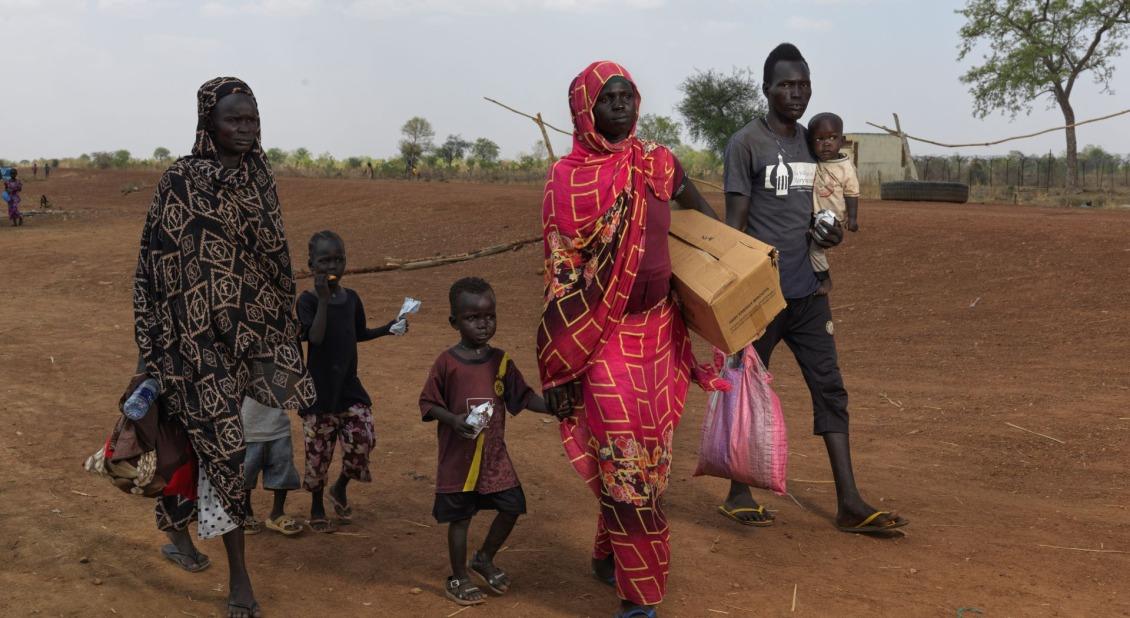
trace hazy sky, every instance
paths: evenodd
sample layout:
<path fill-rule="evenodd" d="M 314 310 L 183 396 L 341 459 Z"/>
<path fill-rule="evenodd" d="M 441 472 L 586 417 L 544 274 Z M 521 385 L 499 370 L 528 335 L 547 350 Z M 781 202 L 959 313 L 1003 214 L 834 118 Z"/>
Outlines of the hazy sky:
<path fill-rule="evenodd" d="M 865 120 L 888 124 L 897 110 L 908 132 L 951 143 L 985 140 L 1061 125 L 1062 115 L 1039 101 L 1030 116 L 974 119 L 967 90 L 957 77 L 967 68 L 956 62 L 959 1 L 933 0 L 223 0 L 200 2 L 157 0 L 0 0 L 0 56 L 6 64 L 0 118 L 0 158 L 58 157 L 123 148 L 144 157 L 161 145 L 180 155 L 190 149 L 195 123 L 195 90 L 216 75 L 234 75 L 249 81 L 259 99 L 265 145 L 330 153 L 339 158 L 357 154 L 393 156 L 402 123 L 418 114 L 432 122 L 439 141 L 448 134 L 494 139 L 507 157 L 530 149 L 539 136 L 534 125 L 481 99 L 489 95 L 522 110 L 541 111 L 546 120 L 568 129 L 567 85 L 589 61 L 612 58 L 632 70 L 643 96 L 643 111 L 674 116 L 681 80 L 698 69 L 753 66 L 758 76 L 766 53 L 780 41 L 797 43 L 811 64 L 815 90 L 809 112 L 836 111 L 845 118 L 849 130 L 868 130 Z M 1074 101 L 1079 120 L 1119 110 L 1130 98 L 1130 55 L 1120 59 L 1113 87 L 1119 96 L 1101 95 L 1089 79 L 1078 85 Z M 1130 116 L 1078 129 L 1080 144 L 1096 143 L 1114 152 L 1130 153 Z M 1064 149 L 1062 132 L 995 149 L 962 149 L 965 155 L 1021 149 L 1032 153 Z M 552 138 L 559 153 L 569 148 L 568 136 Z M 919 154 L 940 149 L 911 145 Z"/>

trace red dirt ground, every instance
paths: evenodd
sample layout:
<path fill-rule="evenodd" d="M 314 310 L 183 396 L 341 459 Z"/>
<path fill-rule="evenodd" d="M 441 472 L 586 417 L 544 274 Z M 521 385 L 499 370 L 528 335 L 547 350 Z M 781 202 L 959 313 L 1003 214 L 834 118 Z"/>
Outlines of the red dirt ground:
<path fill-rule="evenodd" d="M 960 608 L 978 608 L 988 616 L 1090 616 L 1130 614 L 1130 492 L 1126 478 L 1130 432 L 1130 287 L 1129 212 L 875 202 L 862 205 L 862 231 L 831 253 L 837 288 L 833 295 L 841 362 L 851 396 L 857 475 L 866 497 L 913 520 L 902 538 L 883 540 L 839 533 L 830 525 L 835 498 L 821 441 L 810 435 L 811 405 L 795 364 L 782 346 L 772 367 L 791 428 L 791 498 L 758 494 L 778 515 L 776 527 L 742 528 L 715 514 L 724 481 L 691 477 L 706 397 L 694 391 L 680 430 L 667 509 L 673 531 L 673 565 L 664 616 L 827 615 L 954 616 Z M 114 404 L 134 363 L 130 285 L 139 231 L 157 174 L 59 171 L 47 182 L 26 182 L 25 203 L 33 206 L 41 192 L 72 215 L 32 216 L 21 230 L 0 226 L 0 316 L 4 432 L 0 436 L 0 615 L 207 616 L 223 610 L 227 567 L 220 541 L 201 543 L 216 564 L 202 573 L 188 575 L 162 560 L 150 501 L 127 496 L 81 470 L 80 462 L 104 440 L 115 418 Z M 357 514 L 349 535 L 283 537 L 268 532 L 248 539 L 249 562 L 259 600 L 269 616 L 351 615 L 450 616 L 458 609 L 440 594 L 447 570 L 443 530 L 430 519 L 434 470 L 434 428 L 420 423 L 415 400 L 430 361 L 455 339 L 446 319 L 446 289 L 457 276 L 486 275 L 499 291 L 500 323 L 496 344 L 510 351 L 528 376 L 536 376 L 532 339 L 540 307 L 540 246 L 426 271 L 356 275 L 346 282 L 363 296 L 372 324 L 390 318 L 406 294 L 425 301 L 408 337 L 362 345 L 361 378 L 377 397 L 374 483 L 350 487 Z M 335 228 L 347 239 L 351 267 L 460 251 L 537 234 L 540 187 L 284 179 L 279 182 L 293 252 L 303 263 L 306 239 L 318 228 Z M 562 456 L 555 426 L 528 414 L 510 424 L 509 444 L 531 504 L 498 561 L 516 580 L 512 592 L 460 616 L 607 616 L 615 596 L 587 575 L 596 505 Z M 295 491 L 288 512 L 304 516 L 309 497 Z M 143 183 L 141 192 L 120 195 L 126 182 Z M 268 509 L 268 495 L 256 491 L 257 510 Z M 481 540 L 487 522 L 477 520 L 471 534 Z M 1026 433 L 1008 422 L 1057 439 Z"/>

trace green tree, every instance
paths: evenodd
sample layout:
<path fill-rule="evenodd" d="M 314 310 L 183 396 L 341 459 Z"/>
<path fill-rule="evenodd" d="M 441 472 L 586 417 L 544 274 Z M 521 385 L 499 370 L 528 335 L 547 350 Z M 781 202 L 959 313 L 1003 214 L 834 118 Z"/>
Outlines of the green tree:
<path fill-rule="evenodd" d="M 287 153 L 283 149 L 276 147 L 267 150 L 266 155 L 269 162 L 273 165 L 280 165 L 286 162 L 287 158 Z"/>
<path fill-rule="evenodd" d="M 412 117 L 402 126 L 401 131 L 404 137 L 399 144 L 400 153 L 404 161 L 406 174 L 415 167 L 421 156 L 426 152 L 432 149 L 432 143 L 435 133 L 430 123 L 422 117 Z"/>
<path fill-rule="evenodd" d="M 652 114 L 644 114 L 640 117 L 637 129 L 637 136 L 643 139 L 650 140 L 671 148 L 681 145 L 680 133 L 681 129 L 679 123 L 669 117 Z"/>
<path fill-rule="evenodd" d="M 498 145 L 490 139 L 481 137 L 475 140 L 474 144 L 470 147 L 470 158 L 474 160 L 481 166 L 492 166 L 498 162 L 500 153 L 500 149 Z"/>
<path fill-rule="evenodd" d="M 169 149 L 162 147 L 157 147 L 153 153 L 153 158 L 158 161 L 163 161 L 168 159 L 171 155 Z"/>
<path fill-rule="evenodd" d="M 325 152 L 320 154 L 313 163 L 315 167 L 321 170 L 324 175 L 329 176 L 337 176 L 337 165 L 336 160 L 330 152 Z"/>
<path fill-rule="evenodd" d="M 472 143 L 463 139 L 460 135 L 449 135 L 441 146 L 436 149 L 436 153 L 446 164 L 449 167 L 453 165 L 454 161 L 463 159 L 467 150 L 472 147 Z"/>
<path fill-rule="evenodd" d="M 289 158 L 295 167 L 307 167 L 311 165 L 313 161 L 310 151 L 302 146 L 293 151 Z"/>
<path fill-rule="evenodd" d="M 756 116 L 765 116 L 766 105 L 752 70 L 735 68 L 728 76 L 713 70 L 699 71 L 685 79 L 678 87 L 684 96 L 676 108 L 685 121 L 688 132 L 693 139 L 704 143 L 719 156 L 723 155 L 730 136 Z"/>
<path fill-rule="evenodd" d="M 113 164 L 115 167 L 124 168 L 128 166 L 131 160 L 131 155 L 129 151 L 121 148 L 113 153 Z"/>
<path fill-rule="evenodd" d="M 1059 107 L 1068 126 L 1065 130 L 1068 183 L 1069 188 L 1078 188 L 1078 149 L 1074 124 L 1076 120 L 1071 98 L 1078 78 L 1088 71 L 1106 93 L 1115 69 L 1113 61 L 1123 50 L 1130 20 L 1130 0 L 967 0 L 965 8 L 957 12 L 967 20 L 960 31 L 959 61 L 988 46 L 981 63 L 969 69 L 962 77 L 974 98 L 974 113 L 982 118 L 997 110 L 1015 117 L 1021 111 L 1028 112 L 1035 100 L 1048 96 Z"/>

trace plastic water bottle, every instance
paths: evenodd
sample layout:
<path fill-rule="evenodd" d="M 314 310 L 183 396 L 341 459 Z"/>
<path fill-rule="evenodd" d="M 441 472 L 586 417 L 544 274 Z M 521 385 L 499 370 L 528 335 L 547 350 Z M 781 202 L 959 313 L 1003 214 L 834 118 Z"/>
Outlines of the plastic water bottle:
<path fill-rule="evenodd" d="M 134 392 L 129 397 L 122 406 L 122 410 L 125 415 L 132 420 L 137 421 L 145 416 L 159 392 L 159 384 L 154 378 L 148 378 L 140 384 Z"/>

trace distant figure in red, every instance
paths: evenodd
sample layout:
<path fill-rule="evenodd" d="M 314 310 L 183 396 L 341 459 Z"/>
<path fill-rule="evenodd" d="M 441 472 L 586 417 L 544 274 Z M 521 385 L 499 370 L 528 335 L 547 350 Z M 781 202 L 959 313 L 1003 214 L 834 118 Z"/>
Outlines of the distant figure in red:
<path fill-rule="evenodd" d="M 23 224 L 23 219 L 19 209 L 20 201 L 21 203 L 20 192 L 22 189 L 22 183 L 18 178 L 18 170 L 12 169 L 10 173 L 10 179 L 4 181 L 3 188 L 7 194 L 8 210 L 8 215 L 12 226 L 19 226 Z"/>
<path fill-rule="evenodd" d="M 38 165 L 37 162 L 33 162 L 33 178 L 37 178 L 38 169 Z"/>

